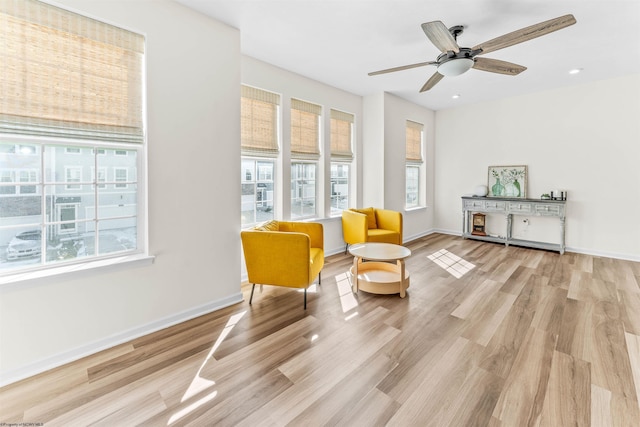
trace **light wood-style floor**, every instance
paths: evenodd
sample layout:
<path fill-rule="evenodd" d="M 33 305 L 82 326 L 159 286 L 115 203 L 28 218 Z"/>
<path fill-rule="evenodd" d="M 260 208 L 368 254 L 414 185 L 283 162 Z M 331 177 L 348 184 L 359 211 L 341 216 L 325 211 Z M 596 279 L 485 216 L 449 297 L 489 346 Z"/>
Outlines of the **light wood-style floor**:
<path fill-rule="evenodd" d="M 309 295 L 307 312 L 302 309 L 303 295 L 294 290 L 265 286 L 248 306 L 248 285 L 244 285 L 245 302 L 144 337 L 24 381 L 0 389 L 0 423 L 38 422 L 48 426 L 171 426 L 175 425 L 220 426 L 336 425 L 347 426 L 611 426 L 640 427 L 640 263 L 568 253 L 563 254 L 473 241 L 437 233 L 406 244 L 414 252 L 406 262 L 412 281 L 405 300 L 393 295 L 351 294 L 346 274 L 353 260 L 344 254 L 327 258 L 321 286 Z"/>

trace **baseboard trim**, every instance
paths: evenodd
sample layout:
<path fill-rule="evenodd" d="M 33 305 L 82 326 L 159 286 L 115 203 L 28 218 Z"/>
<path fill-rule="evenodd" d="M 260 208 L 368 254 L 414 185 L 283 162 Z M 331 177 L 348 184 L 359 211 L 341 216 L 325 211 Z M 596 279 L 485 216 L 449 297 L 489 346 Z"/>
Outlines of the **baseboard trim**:
<path fill-rule="evenodd" d="M 96 353 L 113 347 L 143 336 L 229 306 L 243 301 L 243 294 L 239 292 L 224 298 L 165 317 L 141 326 L 127 330 L 57 354 L 23 366 L 0 373 L 0 387 L 2 387 L 47 371 Z"/>
<path fill-rule="evenodd" d="M 566 252 L 571 252 L 581 254 L 594 256 L 599 257 L 616 259 L 629 261 L 640 262 L 640 256 L 636 255 L 613 252 L 602 251 L 568 246 L 566 248 Z M 436 229 L 432 232 L 452 235 L 461 236 L 461 233 L 458 231 L 447 230 L 441 229 Z"/>

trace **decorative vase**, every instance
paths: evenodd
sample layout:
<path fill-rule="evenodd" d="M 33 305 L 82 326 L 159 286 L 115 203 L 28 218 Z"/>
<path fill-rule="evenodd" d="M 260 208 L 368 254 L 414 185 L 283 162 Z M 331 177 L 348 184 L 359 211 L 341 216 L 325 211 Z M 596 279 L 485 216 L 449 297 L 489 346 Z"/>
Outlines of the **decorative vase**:
<path fill-rule="evenodd" d="M 492 194 L 495 196 L 502 196 L 504 191 L 504 187 L 501 183 L 499 178 L 496 178 L 496 182 L 492 187 Z"/>

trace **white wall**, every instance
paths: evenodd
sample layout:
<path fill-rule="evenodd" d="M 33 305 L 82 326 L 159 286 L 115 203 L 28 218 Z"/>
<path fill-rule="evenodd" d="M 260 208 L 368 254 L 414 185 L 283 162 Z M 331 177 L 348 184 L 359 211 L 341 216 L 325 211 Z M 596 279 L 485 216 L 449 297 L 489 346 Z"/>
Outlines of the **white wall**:
<path fill-rule="evenodd" d="M 460 196 L 471 193 L 477 184 L 487 184 L 487 167 L 491 165 L 527 165 L 529 174 L 527 196 L 535 198 L 555 188 L 568 190 L 566 237 L 567 250 L 615 257 L 640 260 L 640 166 L 640 74 L 577 86 L 437 112 L 436 117 L 436 222 L 438 229 L 459 234 L 461 230 L 461 205 Z M 540 225 L 540 233 L 549 233 L 549 225 L 533 217 L 528 232 L 531 239 L 536 237 L 536 220 Z"/>
<path fill-rule="evenodd" d="M 5 383 L 164 326 L 241 300 L 239 271 L 240 189 L 238 185 L 225 185 L 240 175 L 239 149 L 240 105 L 240 45 L 239 32 L 170 1 L 59 0 L 59 4 L 100 19 L 146 34 L 147 40 L 149 231 L 150 254 L 156 257 L 153 265 L 97 270 L 85 273 L 14 284 L 0 290 L 0 382 Z"/>
<path fill-rule="evenodd" d="M 435 119 L 436 115 L 433 111 L 406 101 L 392 94 L 384 93 L 384 137 L 385 141 L 384 154 L 384 208 L 403 212 L 404 240 L 408 241 L 424 235 L 434 227 L 434 212 L 433 208 L 435 188 L 434 174 L 435 168 Z M 420 178 L 425 190 L 425 207 L 405 211 L 405 175 L 406 153 L 406 120 L 409 120 L 423 124 L 425 137 L 424 170 L 425 174 Z"/>

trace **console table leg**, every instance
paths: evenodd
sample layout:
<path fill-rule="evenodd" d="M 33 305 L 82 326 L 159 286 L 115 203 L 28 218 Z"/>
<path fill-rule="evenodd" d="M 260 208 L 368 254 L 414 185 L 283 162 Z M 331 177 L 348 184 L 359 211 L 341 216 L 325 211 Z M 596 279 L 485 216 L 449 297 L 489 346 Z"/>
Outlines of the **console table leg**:
<path fill-rule="evenodd" d="M 565 219 L 563 216 L 561 219 L 560 217 L 561 231 L 561 235 L 560 250 L 560 254 L 563 255 L 565 250 Z"/>

